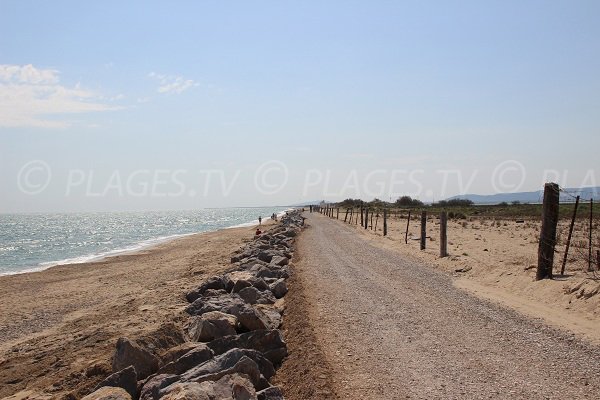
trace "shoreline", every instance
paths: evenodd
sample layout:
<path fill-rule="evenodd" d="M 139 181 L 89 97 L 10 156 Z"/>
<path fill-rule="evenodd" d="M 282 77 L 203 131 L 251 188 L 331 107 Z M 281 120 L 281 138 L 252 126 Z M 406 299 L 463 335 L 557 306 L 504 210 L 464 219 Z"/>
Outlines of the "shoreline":
<path fill-rule="evenodd" d="M 131 254 L 121 254 L 98 261 L 78 264 L 76 269 L 71 264 L 54 266 L 38 272 L 0 276 L 0 283 L 0 334 L 4 339 L 0 346 L 0 397 L 40 399 L 59 398 L 75 390 L 89 390 L 88 385 L 95 382 L 95 376 L 107 375 L 111 368 L 110 361 L 118 337 L 139 337 L 154 331 L 166 323 L 172 323 L 188 304 L 184 294 L 209 277 L 229 270 L 231 254 L 253 239 L 254 227 L 241 227 L 194 234 L 164 242 Z M 73 376 L 79 376 L 82 381 L 72 382 Z M 262 225 L 274 225 L 274 221 L 267 220 Z"/>
<path fill-rule="evenodd" d="M 95 254 L 89 254 L 58 260 L 54 260 L 40 263 L 36 266 L 25 267 L 25 269 L 17 271 L 0 272 L 0 277 L 19 275 L 40 272 L 59 266 L 73 266 L 101 262 L 114 257 L 132 255 L 146 251 L 158 246 L 191 236 L 231 229 L 245 228 L 258 225 L 258 219 L 229 226 L 188 233 L 184 233 L 145 239 L 127 246 Z M 290 208 L 277 213 L 278 220 L 287 212 L 294 208 Z M 264 218 L 262 226 L 269 225 L 273 221 L 269 218 Z"/>

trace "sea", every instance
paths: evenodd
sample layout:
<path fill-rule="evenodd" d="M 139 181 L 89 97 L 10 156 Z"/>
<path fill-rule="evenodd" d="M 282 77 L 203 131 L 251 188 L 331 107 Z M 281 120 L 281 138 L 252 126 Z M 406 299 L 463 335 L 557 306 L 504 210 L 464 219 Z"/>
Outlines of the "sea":
<path fill-rule="evenodd" d="M 290 208 L 284 207 L 228 208 L 181 211 L 66 213 L 0 214 L 0 275 L 6 275 L 38 271 L 57 265 L 81 263 L 100 260 L 105 257 L 134 252 L 153 245 L 187 235 L 235 227 L 258 225 L 258 216 L 266 220 L 274 213 L 280 216 Z"/>

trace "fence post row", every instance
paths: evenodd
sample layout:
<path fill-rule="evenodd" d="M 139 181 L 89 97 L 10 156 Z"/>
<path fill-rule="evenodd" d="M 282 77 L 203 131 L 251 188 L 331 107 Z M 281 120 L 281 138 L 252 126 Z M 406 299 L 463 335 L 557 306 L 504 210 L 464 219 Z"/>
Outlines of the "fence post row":
<path fill-rule="evenodd" d="M 546 183 L 544 187 L 544 193 L 542 209 L 542 221 L 541 232 L 539 241 L 538 256 L 538 263 L 536 275 L 536 280 L 547 279 L 551 279 L 554 255 L 554 250 L 556 242 L 556 230 L 558 221 L 559 201 L 559 186 L 555 183 Z"/>

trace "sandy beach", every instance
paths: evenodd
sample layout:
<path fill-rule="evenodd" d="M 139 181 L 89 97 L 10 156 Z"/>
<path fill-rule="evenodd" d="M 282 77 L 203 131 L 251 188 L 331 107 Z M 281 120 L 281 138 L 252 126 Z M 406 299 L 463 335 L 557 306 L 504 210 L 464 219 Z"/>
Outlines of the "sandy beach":
<path fill-rule="evenodd" d="M 167 242 L 135 254 L 118 256 L 92 263 L 58 266 L 39 272 L 0 277 L 0 335 L 3 339 L 0 345 L 0 398 L 21 399 L 74 399 L 86 394 L 111 371 L 111 360 L 117 339 L 122 336 L 137 338 L 155 330 L 165 323 L 176 322 L 187 302 L 183 294 L 210 276 L 225 271 L 230 265 L 230 254 L 252 239 L 255 227 L 243 227 L 193 235 Z"/>

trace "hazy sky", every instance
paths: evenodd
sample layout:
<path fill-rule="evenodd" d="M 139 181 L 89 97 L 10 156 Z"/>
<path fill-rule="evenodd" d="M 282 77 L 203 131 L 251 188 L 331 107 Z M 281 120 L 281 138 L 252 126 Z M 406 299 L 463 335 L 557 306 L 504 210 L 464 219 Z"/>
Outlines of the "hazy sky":
<path fill-rule="evenodd" d="M 286 204 L 324 198 L 335 200 L 351 197 L 390 199 L 406 193 L 426 201 L 463 193 L 539 190 L 547 179 L 570 187 L 600 185 L 600 1 L 591 1 L 192 1 L 137 2 L 129 1 L 0 1 L 0 5 L 0 212 L 165 209 Z"/>

